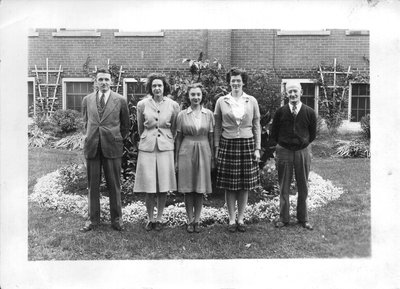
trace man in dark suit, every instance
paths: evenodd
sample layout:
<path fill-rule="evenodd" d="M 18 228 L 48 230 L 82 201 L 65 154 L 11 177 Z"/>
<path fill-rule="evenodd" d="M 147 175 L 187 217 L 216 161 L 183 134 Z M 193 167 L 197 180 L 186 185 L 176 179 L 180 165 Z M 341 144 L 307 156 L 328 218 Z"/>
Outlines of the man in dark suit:
<path fill-rule="evenodd" d="M 300 82 L 293 80 L 289 80 L 286 85 L 286 93 L 289 99 L 289 103 L 279 108 L 275 113 L 272 125 L 271 138 L 277 143 L 276 148 L 276 163 L 280 188 L 280 217 L 275 223 L 275 227 L 280 228 L 286 226 L 289 222 L 290 217 L 289 212 L 289 194 L 294 170 L 298 190 L 297 217 L 299 223 L 306 229 L 312 230 L 313 228 L 308 219 L 307 208 L 308 186 L 308 179 L 311 161 L 311 153 L 309 144 L 316 138 L 316 115 L 313 109 L 304 104 L 300 101 L 302 90 Z"/>
<path fill-rule="evenodd" d="M 121 203 L 120 174 L 121 174 L 121 158 L 123 154 L 123 141 L 126 137 L 129 131 L 129 115 L 127 103 L 124 97 L 110 90 L 112 81 L 110 71 L 103 69 L 97 71 L 96 76 L 96 84 L 99 90 L 86 96 L 82 100 L 83 116 L 86 132 L 86 136 L 84 146 L 84 154 L 87 161 L 88 194 L 89 206 L 89 219 L 79 231 L 86 232 L 92 230 L 100 223 L 100 194 L 99 190 L 101 179 L 101 167 L 103 169 L 107 186 L 109 192 L 111 223 L 112 228 L 119 231 L 123 230 Z"/>

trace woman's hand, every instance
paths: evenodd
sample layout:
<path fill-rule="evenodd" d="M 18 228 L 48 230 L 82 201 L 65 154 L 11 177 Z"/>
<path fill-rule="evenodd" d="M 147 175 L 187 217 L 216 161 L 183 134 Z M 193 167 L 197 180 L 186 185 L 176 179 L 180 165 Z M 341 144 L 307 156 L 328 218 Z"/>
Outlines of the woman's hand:
<path fill-rule="evenodd" d="M 254 152 L 254 161 L 258 163 L 260 160 L 260 150 L 258 149 L 257 148 Z"/>
<path fill-rule="evenodd" d="M 174 165 L 175 169 L 175 173 L 179 172 L 178 171 L 178 162 L 175 158 Z"/>
<path fill-rule="evenodd" d="M 217 147 L 215 147 L 214 152 L 215 150 L 214 155 L 214 159 L 213 157 L 214 160 L 213 162 L 215 167 L 217 164 L 218 156 L 218 152 L 219 148 Z"/>

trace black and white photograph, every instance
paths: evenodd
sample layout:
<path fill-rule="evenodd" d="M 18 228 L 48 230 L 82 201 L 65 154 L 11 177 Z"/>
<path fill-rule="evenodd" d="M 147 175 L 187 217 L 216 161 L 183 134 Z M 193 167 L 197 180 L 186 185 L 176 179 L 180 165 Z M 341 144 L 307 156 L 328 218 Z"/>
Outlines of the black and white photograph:
<path fill-rule="evenodd" d="M 400 35 L 396 30 L 400 14 L 400 1 L 110 1 L 14 1 L 0 0 L 0 100 L 1 220 L 0 288 L 7 288 L 254 288 L 396 288 L 400 287 L 399 236 L 396 213 L 399 208 L 397 139 L 400 54 Z"/>

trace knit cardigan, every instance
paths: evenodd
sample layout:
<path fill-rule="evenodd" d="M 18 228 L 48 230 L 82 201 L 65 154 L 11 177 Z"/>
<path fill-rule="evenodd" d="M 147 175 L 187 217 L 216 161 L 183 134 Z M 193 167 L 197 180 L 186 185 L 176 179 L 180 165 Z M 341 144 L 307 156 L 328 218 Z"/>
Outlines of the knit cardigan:
<path fill-rule="evenodd" d="M 294 117 L 291 112 L 288 104 L 281 107 L 275 113 L 273 120 L 271 132 L 271 139 L 284 148 L 295 151 L 306 148 L 316 137 L 316 125 L 317 123 L 315 111 L 303 103 L 300 110 L 295 118 Z"/>

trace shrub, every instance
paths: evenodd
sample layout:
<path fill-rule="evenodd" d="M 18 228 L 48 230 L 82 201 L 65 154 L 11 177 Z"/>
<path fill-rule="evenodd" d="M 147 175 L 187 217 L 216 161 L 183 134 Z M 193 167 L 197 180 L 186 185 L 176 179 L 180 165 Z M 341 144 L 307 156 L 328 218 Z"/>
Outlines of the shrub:
<path fill-rule="evenodd" d="M 273 161 L 269 161 L 265 167 L 260 172 L 260 177 L 261 187 L 265 190 L 268 195 L 279 195 L 279 191 L 278 176 L 277 170 L 275 168 L 275 164 Z"/>
<path fill-rule="evenodd" d="M 280 86 L 278 85 L 271 84 L 272 82 L 273 74 L 266 70 L 254 70 L 248 72 L 248 80 L 247 85 L 243 89 L 246 93 L 255 97 L 258 102 L 261 115 L 264 115 L 269 112 L 273 114 L 280 106 L 281 100 L 281 95 Z"/>
<path fill-rule="evenodd" d="M 28 128 L 28 143 L 29 147 L 42 147 L 46 145 L 50 138 L 50 136 L 46 134 L 36 125 L 33 125 Z"/>
<path fill-rule="evenodd" d="M 367 116 L 362 117 L 360 122 L 362 130 L 362 135 L 368 139 L 370 139 L 370 114 L 365 115 Z"/>
<path fill-rule="evenodd" d="M 70 135 L 59 140 L 52 145 L 56 148 L 73 150 L 82 149 L 83 149 L 84 145 L 84 140 L 85 136 L 83 133 L 79 132 L 72 135 Z"/>
<path fill-rule="evenodd" d="M 317 136 L 321 133 L 324 127 L 325 123 L 324 119 L 319 115 L 317 117 L 317 125 L 316 132 Z"/>
<path fill-rule="evenodd" d="M 66 133 L 75 131 L 80 128 L 82 128 L 82 120 L 79 112 L 75 110 L 67 109 L 65 110 L 58 110 L 53 113 L 50 119 L 52 123 L 58 127 L 62 131 L 60 132 Z"/>
<path fill-rule="evenodd" d="M 42 115 L 38 113 L 38 114 L 35 115 L 33 119 L 35 125 L 42 130 L 45 134 L 53 136 L 53 137 L 59 134 L 61 131 L 59 127 L 50 121 Z"/>
<path fill-rule="evenodd" d="M 354 140 L 349 140 L 351 141 L 346 140 L 338 141 L 338 145 L 339 145 L 336 152 L 339 156 L 346 158 L 369 158 L 370 156 L 370 147 L 369 142 L 362 139 L 356 139 Z"/>
<path fill-rule="evenodd" d="M 63 192 L 69 194 L 87 194 L 87 183 L 85 167 L 81 165 L 76 164 L 73 164 L 62 167 L 58 170 L 60 178 L 60 183 L 63 189 Z"/>

